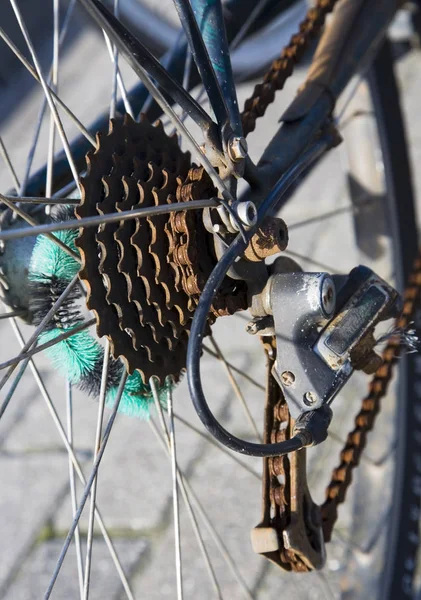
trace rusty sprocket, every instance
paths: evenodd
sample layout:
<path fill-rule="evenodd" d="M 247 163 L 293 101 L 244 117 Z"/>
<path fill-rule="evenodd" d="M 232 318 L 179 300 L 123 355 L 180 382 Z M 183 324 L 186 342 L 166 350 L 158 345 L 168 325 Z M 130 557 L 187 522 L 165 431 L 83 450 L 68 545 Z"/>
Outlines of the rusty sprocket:
<path fill-rule="evenodd" d="M 212 236 L 203 227 L 201 211 L 180 211 L 180 212 L 103 224 L 97 228 L 81 228 L 77 242 L 82 258 L 80 277 L 87 287 L 87 306 L 96 315 L 98 336 L 108 336 L 114 358 L 121 357 L 129 373 L 138 370 L 144 382 L 154 375 L 162 382 L 170 375 L 177 381 L 185 366 L 187 346 L 191 323 L 201 290 L 216 262 L 212 247 Z M 111 120 L 108 135 L 97 134 L 97 149 L 87 154 L 87 175 L 81 179 L 81 203 L 76 210 L 78 218 L 115 212 L 212 197 L 217 193 L 203 168 L 190 165 L 190 155 L 181 151 L 176 136 L 169 137 L 159 121 L 152 126 L 143 115 L 138 123 L 126 114 L 124 120 Z M 209 325 L 218 317 L 246 308 L 246 284 L 227 280 L 216 297 L 208 321 Z"/>

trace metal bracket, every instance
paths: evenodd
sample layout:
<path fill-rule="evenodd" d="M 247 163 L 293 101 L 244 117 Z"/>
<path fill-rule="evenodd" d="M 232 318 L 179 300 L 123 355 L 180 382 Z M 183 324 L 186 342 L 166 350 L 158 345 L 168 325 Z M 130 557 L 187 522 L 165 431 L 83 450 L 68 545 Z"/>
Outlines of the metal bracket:
<path fill-rule="evenodd" d="M 379 365 L 379 359 L 374 351 L 375 340 L 373 334 L 376 323 L 396 315 L 398 294 L 393 288 L 366 267 L 356 267 L 347 277 L 331 275 L 327 273 L 280 273 L 272 276 L 260 297 L 260 311 L 267 315 L 273 315 L 277 347 L 277 358 L 273 368 L 273 375 L 284 392 L 291 415 L 295 419 L 303 412 L 314 410 L 332 401 L 356 368 L 375 370 Z"/>

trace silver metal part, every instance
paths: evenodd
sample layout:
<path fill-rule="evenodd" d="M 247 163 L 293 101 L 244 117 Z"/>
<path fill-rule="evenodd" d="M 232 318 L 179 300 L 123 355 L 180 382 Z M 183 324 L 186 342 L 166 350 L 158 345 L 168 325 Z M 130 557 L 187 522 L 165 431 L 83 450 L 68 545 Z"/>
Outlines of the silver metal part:
<path fill-rule="evenodd" d="M 248 145 L 246 139 L 243 137 L 239 137 L 233 136 L 228 143 L 228 153 L 230 158 L 233 162 L 237 162 L 243 160 L 247 156 L 248 152 Z"/>
<path fill-rule="evenodd" d="M 261 293 L 253 298 L 252 312 L 255 316 L 254 323 L 259 323 L 264 314 L 272 315 L 277 346 L 277 356 L 273 369 L 273 375 L 283 390 L 291 415 L 295 420 L 302 412 L 313 411 L 332 401 L 356 368 L 363 369 L 377 357 L 374 351 L 375 340 L 373 334 L 375 325 L 380 321 L 395 315 L 398 293 L 366 267 L 356 267 L 348 277 L 332 276 L 327 273 L 278 273 L 272 276 Z"/>
<path fill-rule="evenodd" d="M 4 244 L 3 250 L 0 254 L 0 296 L 5 303 L 12 308 L 22 310 L 25 314 L 24 320 L 32 320 L 28 311 L 30 294 L 28 283 L 28 273 L 33 250 L 37 240 L 37 236 L 28 236 L 20 239 L 10 240 Z M 22 226 L 22 219 L 12 219 L 7 220 L 3 218 L 2 229 L 17 229 Z"/>
<path fill-rule="evenodd" d="M 360 294 L 356 294 L 348 301 L 339 314 L 332 319 L 320 336 L 314 348 L 315 351 L 333 371 L 339 371 L 350 357 L 353 363 L 353 352 L 370 329 L 374 327 L 390 298 L 390 287 L 381 283 L 374 275 L 366 282 Z"/>
<path fill-rule="evenodd" d="M 236 208 L 237 216 L 246 229 L 251 227 L 256 224 L 257 218 L 257 211 L 256 207 L 254 203 L 250 201 L 243 201 L 236 204 Z M 230 214 L 231 223 L 235 230 L 239 230 L 237 226 L 231 215 Z"/>

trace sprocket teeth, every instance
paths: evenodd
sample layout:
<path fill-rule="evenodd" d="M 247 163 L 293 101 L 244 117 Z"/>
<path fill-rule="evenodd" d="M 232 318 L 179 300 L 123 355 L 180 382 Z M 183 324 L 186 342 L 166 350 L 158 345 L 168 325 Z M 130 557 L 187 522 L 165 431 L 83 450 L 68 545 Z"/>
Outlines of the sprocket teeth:
<path fill-rule="evenodd" d="M 185 368 L 187 345 L 193 313 L 197 305 L 202 281 L 214 266 L 215 261 L 205 243 L 205 238 L 209 237 L 196 213 L 185 211 L 105 224 L 96 228 L 81 228 L 76 243 L 82 257 L 80 276 L 87 288 L 87 306 L 96 315 L 98 336 L 107 336 L 114 358 L 121 358 L 129 374 L 137 370 L 146 384 L 153 374 L 162 384 L 170 374 L 177 381 Z M 81 202 L 76 210 L 77 218 L 188 201 L 196 197 L 205 198 L 215 194 L 214 188 L 202 169 L 190 164 L 190 154 L 180 150 L 176 136 L 168 137 L 161 122 L 151 125 L 143 114 L 137 123 L 128 114 L 122 119 L 110 119 L 108 134 L 97 134 L 97 148 L 87 154 L 87 175 L 81 179 Z M 219 299 L 214 303 L 212 321 L 216 315 L 236 310 L 232 302 Z"/>

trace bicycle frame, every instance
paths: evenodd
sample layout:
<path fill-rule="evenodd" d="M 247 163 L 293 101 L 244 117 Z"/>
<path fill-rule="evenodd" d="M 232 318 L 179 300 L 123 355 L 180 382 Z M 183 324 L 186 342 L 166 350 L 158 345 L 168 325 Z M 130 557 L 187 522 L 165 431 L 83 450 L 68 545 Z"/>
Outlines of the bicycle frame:
<path fill-rule="evenodd" d="M 260 160 L 251 179 L 245 172 L 251 188 L 240 200 L 252 200 L 258 207 L 258 224 L 269 211 L 273 211 L 288 198 L 287 192 L 300 175 L 308 171 L 327 150 L 338 143 L 339 137 L 335 130 L 332 115 L 336 100 L 355 73 L 363 71 L 379 47 L 387 28 L 397 9 L 397 2 L 390 0 L 344 0 L 336 11 L 334 26 L 327 29 L 322 37 L 306 82 L 301 91 L 281 119 L 282 123 Z M 226 156 L 227 128 L 230 135 L 239 133 L 239 114 L 229 57 L 227 37 L 221 33 L 223 26 L 221 0 L 193 0 L 192 5 L 186 0 L 177 0 L 176 5 L 187 34 L 191 50 L 203 79 L 217 122 L 209 127 L 210 141 Z M 243 251 L 254 232 L 256 225 L 234 241 L 215 268 L 205 287 L 193 320 L 189 343 L 187 368 L 190 393 L 196 409 L 205 426 L 220 442 L 241 453 L 258 456 L 276 456 L 302 447 L 302 442 L 297 436 L 281 444 L 259 445 L 236 439 L 219 424 L 208 407 L 201 384 L 200 375 L 201 342 L 209 308 L 219 285 L 231 265 Z M 113 17 L 95 0 L 80 0 L 94 16 L 98 10 L 107 18 L 98 19 L 108 34 L 130 60 L 138 65 L 142 72 L 149 70 L 149 75 L 158 81 L 167 94 L 175 93 L 178 100 L 187 101 L 175 79 L 168 75 L 140 42 L 135 42 L 132 57 L 113 27 Z M 169 62 L 180 69 L 185 55 L 185 50 L 176 49 Z M 204 36 L 199 36 L 199 28 L 191 16 L 194 9 Z M 145 97 L 142 88 L 135 98 L 138 106 Z M 27 193 L 35 196 L 40 194 L 29 185 Z M 79 152 L 84 145 L 79 139 L 76 143 Z M 41 174 L 37 174 L 31 183 L 36 184 Z M 197 117 L 200 107 L 195 107 Z"/>

